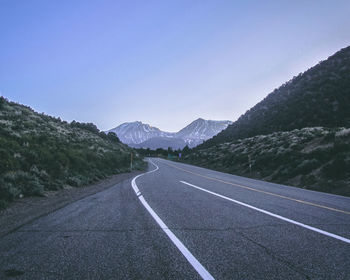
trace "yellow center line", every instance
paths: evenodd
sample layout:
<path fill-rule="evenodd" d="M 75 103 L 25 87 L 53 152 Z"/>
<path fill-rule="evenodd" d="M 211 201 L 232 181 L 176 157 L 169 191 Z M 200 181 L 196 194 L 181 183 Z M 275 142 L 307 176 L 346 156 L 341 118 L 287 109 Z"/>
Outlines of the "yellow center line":
<path fill-rule="evenodd" d="M 243 185 L 230 182 L 215 178 L 207 176 L 187 170 L 179 167 L 173 164 L 171 164 L 163 162 L 165 164 L 172 167 L 183 171 L 197 176 L 205 178 L 209 180 L 216 181 L 226 184 L 234 186 L 253 191 L 285 199 L 312 206 L 321 208 L 345 214 L 350 215 L 350 212 L 348 211 L 338 209 L 322 205 L 302 200 L 289 197 L 261 190 L 260 190 L 250 187 Z"/>

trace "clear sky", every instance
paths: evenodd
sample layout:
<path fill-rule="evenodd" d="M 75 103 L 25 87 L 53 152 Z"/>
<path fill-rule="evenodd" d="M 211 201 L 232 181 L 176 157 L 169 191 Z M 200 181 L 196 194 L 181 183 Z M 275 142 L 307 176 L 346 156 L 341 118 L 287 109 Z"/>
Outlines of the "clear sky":
<path fill-rule="evenodd" d="M 56 116 L 68 121 L 94 122 L 101 130 L 110 129 L 124 122 L 139 120 L 168 131 L 177 131 L 198 117 L 209 119 L 234 120 L 262 99 L 275 88 L 342 48 L 350 45 L 350 0 L 255 1 L 215 0 L 210 1 L 182 0 L 123 0 L 106 1 L 102 0 L 0 0 L 0 93 L 9 99 L 30 106 L 37 111 Z"/>

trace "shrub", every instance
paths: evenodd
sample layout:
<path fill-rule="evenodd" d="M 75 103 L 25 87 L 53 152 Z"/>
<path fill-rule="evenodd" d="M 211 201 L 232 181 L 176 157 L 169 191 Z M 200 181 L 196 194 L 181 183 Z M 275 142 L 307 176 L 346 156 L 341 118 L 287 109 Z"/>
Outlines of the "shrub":
<path fill-rule="evenodd" d="M 0 96 L 0 110 L 2 108 L 6 101 L 4 97 L 2 96 Z"/>
<path fill-rule="evenodd" d="M 345 160 L 344 156 L 340 155 L 338 155 L 333 161 L 325 165 L 321 170 L 325 177 L 327 177 L 331 179 L 342 179 L 346 178 L 350 171 L 349 171 L 350 166 Z"/>
<path fill-rule="evenodd" d="M 111 141 L 112 142 L 116 143 L 120 143 L 120 140 L 114 132 L 109 132 L 107 135 L 107 139 Z"/>

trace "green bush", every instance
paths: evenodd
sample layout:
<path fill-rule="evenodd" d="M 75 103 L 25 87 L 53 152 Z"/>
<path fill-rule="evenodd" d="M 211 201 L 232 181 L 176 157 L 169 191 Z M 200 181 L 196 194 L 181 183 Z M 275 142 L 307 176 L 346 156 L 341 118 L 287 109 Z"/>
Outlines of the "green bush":
<path fill-rule="evenodd" d="M 344 156 L 340 155 L 338 155 L 334 160 L 323 167 L 322 170 L 324 176 L 331 179 L 342 179 L 346 178 L 349 174 L 350 170 L 350 164 L 346 162 Z"/>
<path fill-rule="evenodd" d="M 3 106 L 5 103 L 6 102 L 4 97 L 0 96 L 0 109 L 4 107 Z"/>

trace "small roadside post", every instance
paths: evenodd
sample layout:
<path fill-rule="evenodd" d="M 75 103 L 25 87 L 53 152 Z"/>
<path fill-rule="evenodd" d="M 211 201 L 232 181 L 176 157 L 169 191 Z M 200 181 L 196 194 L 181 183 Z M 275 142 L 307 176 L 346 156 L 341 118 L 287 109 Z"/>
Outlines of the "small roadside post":
<path fill-rule="evenodd" d="M 248 155 L 248 159 L 250 172 L 251 175 L 251 168 L 252 166 L 251 161 L 251 157 L 252 156 Z"/>
<path fill-rule="evenodd" d="M 132 171 L 133 165 L 133 154 L 131 151 L 130 158 L 130 171 Z"/>

